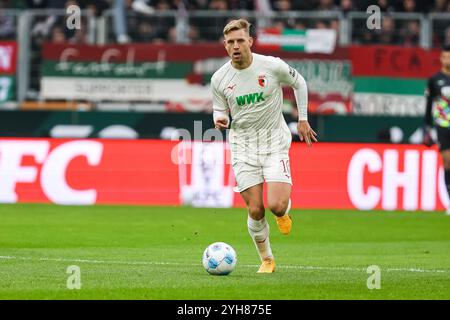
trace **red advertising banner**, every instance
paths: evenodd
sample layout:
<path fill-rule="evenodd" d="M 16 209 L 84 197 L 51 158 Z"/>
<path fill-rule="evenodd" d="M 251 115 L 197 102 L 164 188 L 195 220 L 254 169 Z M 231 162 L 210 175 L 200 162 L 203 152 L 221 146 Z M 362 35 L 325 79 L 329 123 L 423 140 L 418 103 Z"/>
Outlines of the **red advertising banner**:
<path fill-rule="evenodd" d="M 17 57 L 17 44 L 12 41 L 0 41 L 0 105 L 7 101 L 11 101 L 15 100 L 16 71 Z"/>
<path fill-rule="evenodd" d="M 131 141 L 113 140 L 18 139 L 1 139 L 0 144 L 0 202 L 51 202 L 61 204 L 93 204 L 97 203 L 126 204 L 153 204 L 166 205 L 179 203 L 179 195 L 177 166 L 171 162 L 171 153 L 174 143 L 162 141 L 130 140 Z"/>
<path fill-rule="evenodd" d="M 378 76 L 404 78 L 427 78 L 440 70 L 440 62 L 439 60 L 440 50 L 427 50 L 420 48 L 406 48 L 398 46 L 380 46 L 353 46 L 349 47 L 349 54 L 353 67 L 353 76 Z"/>
<path fill-rule="evenodd" d="M 438 71 L 440 67 L 439 56 L 440 50 L 427 50 L 420 48 L 406 48 L 399 46 L 373 45 L 375 46 L 352 46 L 348 48 L 338 48 L 331 54 L 326 54 L 295 52 L 290 52 L 255 46 L 254 52 L 278 57 L 289 60 L 315 59 L 320 60 L 347 60 L 352 62 L 353 76 L 383 76 L 407 78 L 427 78 L 432 74 Z M 201 60 L 227 57 L 226 52 L 222 44 L 201 44 L 191 45 L 169 44 L 140 44 L 99 46 L 72 44 L 56 44 L 48 42 L 44 44 L 42 53 L 44 60 L 61 61 L 77 61 L 82 62 L 101 61 L 105 63 L 128 62 L 132 63 L 158 61 L 173 62 L 193 62 Z M 0 42 L 9 45 L 16 45 L 12 42 Z"/>
<path fill-rule="evenodd" d="M 0 41 L 0 75 L 15 75 L 16 71 L 17 55 L 17 43 L 10 41 Z"/>
<path fill-rule="evenodd" d="M 0 139 L 0 203 L 37 202 L 86 205 L 97 204 L 164 205 L 189 204 L 195 206 L 217 207 L 244 206 L 243 201 L 238 193 L 233 192 L 234 178 L 229 161 L 230 152 L 226 143 L 183 142 L 151 140 L 104 140 L 100 139 L 84 140 L 49 139 Z M 437 149 L 411 145 L 349 144 L 318 143 L 311 148 L 299 143 L 294 143 L 291 148 L 290 159 L 293 184 L 292 203 L 294 208 L 412 210 L 440 210 L 447 206 L 449 202 L 444 181 L 441 162 Z"/>
<path fill-rule="evenodd" d="M 334 208 L 370 210 L 374 209 L 389 210 L 434 210 L 444 208 L 448 203 L 441 162 L 437 149 L 432 149 L 419 145 L 363 144 L 334 144 L 320 143 L 309 149 L 301 145 L 294 145 L 291 149 L 291 168 L 294 186 L 292 199 L 294 206 L 308 208 Z"/>
<path fill-rule="evenodd" d="M 48 42 L 43 45 L 43 60 L 74 61 L 132 62 L 166 61 L 169 62 L 193 62 L 199 60 L 227 57 L 226 51 L 222 43 L 186 45 L 180 44 L 143 44 L 113 45 L 97 46 L 91 45 L 69 44 L 57 44 Z M 345 48 L 338 48 L 331 54 L 314 53 L 290 52 L 263 47 L 258 47 L 256 44 L 253 48 L 256 53 L 267 55 L 275 56 L 286 59 L 338 59 L 343 60 L 348 59 L 348 50 Z"/>
<path fill-rule="evenodd" d="M 210 82 L 211 76 L 229 59 L 222 43 L 189 45 L 171 44 L 139 44 L 98 46 L 94 45 L 64 44 L 46 43 L 43 47 L 43 61 L 41 71 L 41 94 L 47 100 L 64 100 L 70 98 L 74 100 L 119 101 L 125 103 L 136 101 L 164 103 L 163 107 L 167 110 L 188 111 L 212 111 L 212 100 Z M 308 83 L 308 90 L 311 112 L 332 114 L 337 113 L 349 113 L 352 109 L 351 99 L 352 95 L 351 64 L 348 58 L 348 48 L 337 48 L 332 54 L 291 52 L 280 49 L 276 51 L 254 45 L 255 53 L 281 57 L 304 76 Z M 294 95 L 291 88 L 285 88 L 285 103 L 295 107 Z"/>

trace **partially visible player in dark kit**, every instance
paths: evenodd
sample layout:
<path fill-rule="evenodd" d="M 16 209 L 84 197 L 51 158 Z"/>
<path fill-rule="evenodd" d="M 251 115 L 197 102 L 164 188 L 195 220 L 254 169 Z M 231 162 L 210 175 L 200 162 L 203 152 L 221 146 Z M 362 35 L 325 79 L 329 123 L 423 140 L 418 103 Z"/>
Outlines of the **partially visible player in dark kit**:
<path fill-rule="evenodd" d="M 445 181 L 448 192 L 450 196 L 450 46 L 444 46 L 440 56 L 441 70 L 429 79 L 425 94 L 426 98 L 425 126 L 424 143 L 430 147 L 434 142 L 431 136 L 431 129 L 434 124 L 437 130 L 438 146 L 442 156 L 445 174 Z M 450 205 L 447 209 L 447 214 L 450 215 Z"/>

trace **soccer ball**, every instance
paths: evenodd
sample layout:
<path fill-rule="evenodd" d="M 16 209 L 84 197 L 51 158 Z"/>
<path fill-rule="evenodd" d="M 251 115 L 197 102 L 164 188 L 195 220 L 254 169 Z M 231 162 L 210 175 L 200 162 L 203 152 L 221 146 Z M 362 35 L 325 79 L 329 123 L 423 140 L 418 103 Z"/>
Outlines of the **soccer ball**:
<path fill-rule="evenodd" d="M 229 245 L 223 242 L 215 242 L 208 246 L 205 250 L 202 257 L 202 262 L 204 267 L 207 272 L 213 275 L 226 275 L 232 272 L 236 266 L 237 260 L 237 256 L 235 250 Z"/>

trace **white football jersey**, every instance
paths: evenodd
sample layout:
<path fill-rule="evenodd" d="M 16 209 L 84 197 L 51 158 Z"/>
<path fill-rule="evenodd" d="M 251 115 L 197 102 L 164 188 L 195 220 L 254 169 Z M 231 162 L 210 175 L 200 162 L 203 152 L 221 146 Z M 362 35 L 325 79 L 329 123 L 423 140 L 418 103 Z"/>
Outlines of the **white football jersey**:
<path fill-rule="evenodd" d="M 278 152 L 286 152 L 290 147 L 292 138 L 291 133 L 283 117 L 282 111 L 283 101 L 282 84 L 293 86 L 299 79 L 304 80 L 298 72 L 279 58 L 257 54 L 253 53 L 253 59 L 251 64 L 248 68 L 241 70 L 234 68 L 229 61 L 215 72 L 211 80 L 211 84 L 213 95 L 213 108 L 215 112 L 229 113 L 232 119 L 229 136 L 232 153 L 257 154 L 264 154 Z"/>

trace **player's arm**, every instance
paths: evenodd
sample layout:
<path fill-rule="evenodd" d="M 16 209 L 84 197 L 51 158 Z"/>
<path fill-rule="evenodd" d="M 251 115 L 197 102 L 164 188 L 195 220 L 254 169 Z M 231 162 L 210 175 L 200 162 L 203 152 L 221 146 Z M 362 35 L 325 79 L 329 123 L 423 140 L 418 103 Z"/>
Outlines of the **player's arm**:
<path fill-rule="evenodd" d="M 229 110 L 227 102 L 225 96 L 220 91 L 217 87 L 216 82 L 212 79 L 211 83 L 213 98 L 213 118 L 214 124 L 216 129 L 223 130 L 227 129 L 229 125 Z"/>
<path fill-rule="evenodd" d="M 280 82 L 288 85 L 292 87 L 294 91 L 294 94 L 298 111 L 298 123 L 297 127 L 299 136 L 301 141 L 305 141 L 308 146 L 312 146 L 312 142 L 317 142 L 316 133 L 310 126 L 308 120 L 308 96 L 307 85 L 305 80 L 296 70 L 280 59 L 278 59 L 279 69 L 279 78 Z"/>
<path fill-rule="evenodd" d="M 432 107 L 433 101 L 435 97 L 435 93 L 433 89 L 433 78 L 429 78 L 427 85 L 427 88 L 425 92 L 426 103 L 425 118 L 425 123 L 423 133 L 423 143 L 428 146 L 430 146 L 434 144 L 434 142 L 431 136 L 432 120 Z"/>

